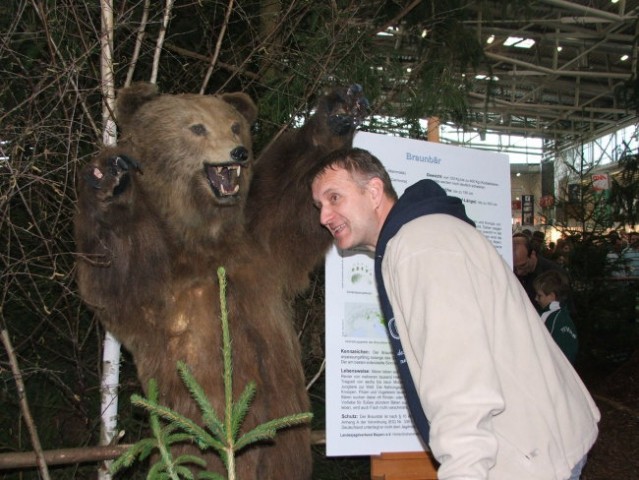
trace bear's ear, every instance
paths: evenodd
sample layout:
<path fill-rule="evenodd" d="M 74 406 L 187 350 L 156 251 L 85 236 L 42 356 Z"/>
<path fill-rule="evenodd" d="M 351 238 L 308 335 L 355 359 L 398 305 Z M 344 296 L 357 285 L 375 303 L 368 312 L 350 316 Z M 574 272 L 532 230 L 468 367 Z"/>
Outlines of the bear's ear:
<path fill-rule="evenodd" d="M 137 82 L 118 91 L 116 102 L 116 114 L 117 122 L 121 125 L 126 125 L 132 117 L 142 105 L 156 98 L 160 95 L 159 90 L 156 84 L 144 82 Z"/>
<path fill-rule="evenodd" d="M 221 99 L 233 106 L 241 115 L 245 117 L 249 124 L 252 124 L 257 118 L 257 107 L 251 98 L 246 94 L 238 92 L 221 95 Z"/>

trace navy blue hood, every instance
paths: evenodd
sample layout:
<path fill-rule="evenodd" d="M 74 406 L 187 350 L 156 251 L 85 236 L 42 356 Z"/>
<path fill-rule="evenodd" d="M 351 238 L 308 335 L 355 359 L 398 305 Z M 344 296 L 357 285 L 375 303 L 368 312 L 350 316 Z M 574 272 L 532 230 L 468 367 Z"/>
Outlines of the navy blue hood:
<path fill-rule="evenodd" d="M 404 224 L 416 218 L 430 214 L 448 214 L 460 219 L 475 227 L 475 223 L 466 215 L 464 206 L 460 198 L 448 196 L 444 189 L 433 180 L 425 179 L 407 188 L 391 210 L 381 230 L 376 249 L 376 256 L 384 254 L 388 240 L 393 237 Z"/>

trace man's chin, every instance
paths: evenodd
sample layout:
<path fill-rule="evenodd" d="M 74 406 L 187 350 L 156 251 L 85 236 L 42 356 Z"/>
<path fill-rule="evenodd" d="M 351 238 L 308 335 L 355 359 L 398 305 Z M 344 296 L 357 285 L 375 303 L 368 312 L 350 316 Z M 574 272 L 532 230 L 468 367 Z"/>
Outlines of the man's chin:
<path fill-rule="evenodd" d="M 355 247 L 348 239 L 344 238 L 336 238 L 335 240 L 335 244 L 338 249 L 342 250 L 346 250 L 351 249 Z"/>

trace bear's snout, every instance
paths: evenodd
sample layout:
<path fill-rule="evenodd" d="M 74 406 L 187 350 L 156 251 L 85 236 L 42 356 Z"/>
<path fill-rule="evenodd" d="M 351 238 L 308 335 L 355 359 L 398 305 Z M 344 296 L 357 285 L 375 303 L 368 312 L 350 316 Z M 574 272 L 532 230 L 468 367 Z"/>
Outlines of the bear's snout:
<path fill-rule="evenodd" d="M 245 162 L 247 161 L 249 157 L 249 153 L 248 149 L 242 146 L 239 146 L 235 148 L 230 152 L 231 159 L 237 162 Z"/>

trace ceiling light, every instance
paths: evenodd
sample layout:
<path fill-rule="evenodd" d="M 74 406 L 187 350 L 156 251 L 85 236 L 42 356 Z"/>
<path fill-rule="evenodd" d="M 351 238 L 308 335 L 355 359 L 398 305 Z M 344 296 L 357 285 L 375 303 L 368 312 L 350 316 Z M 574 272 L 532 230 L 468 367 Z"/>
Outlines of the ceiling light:
<path fill-rule="evenodd" d="M 495 39 L 495 35 L 491 35 L 487 38 L 486 43 L 488 44 L 492 44 Z"/>
<path fill-rule="evenodd" d="M 558 52 L 560 52 L 564 49 L 563 48 L 562 46 L 558 46 L 557 49 Z"/>
<path fill-rule="evenodd" d="M 621 59 L 619 60 L 623 61 L 627 61 L 629 59 L 629 55 L 625 54 L 619 58 Z"/>
<path fill-rule="evenodd" d="M 527 38 L 525 39 L 521 37 L 516 37 L 512 36 L 508 37 L 504 43 L 504 46 L 511 46 L 519 48 L 527 48 L 525 49 L 531 48 L 535 44 L 535 40 Z"/>

